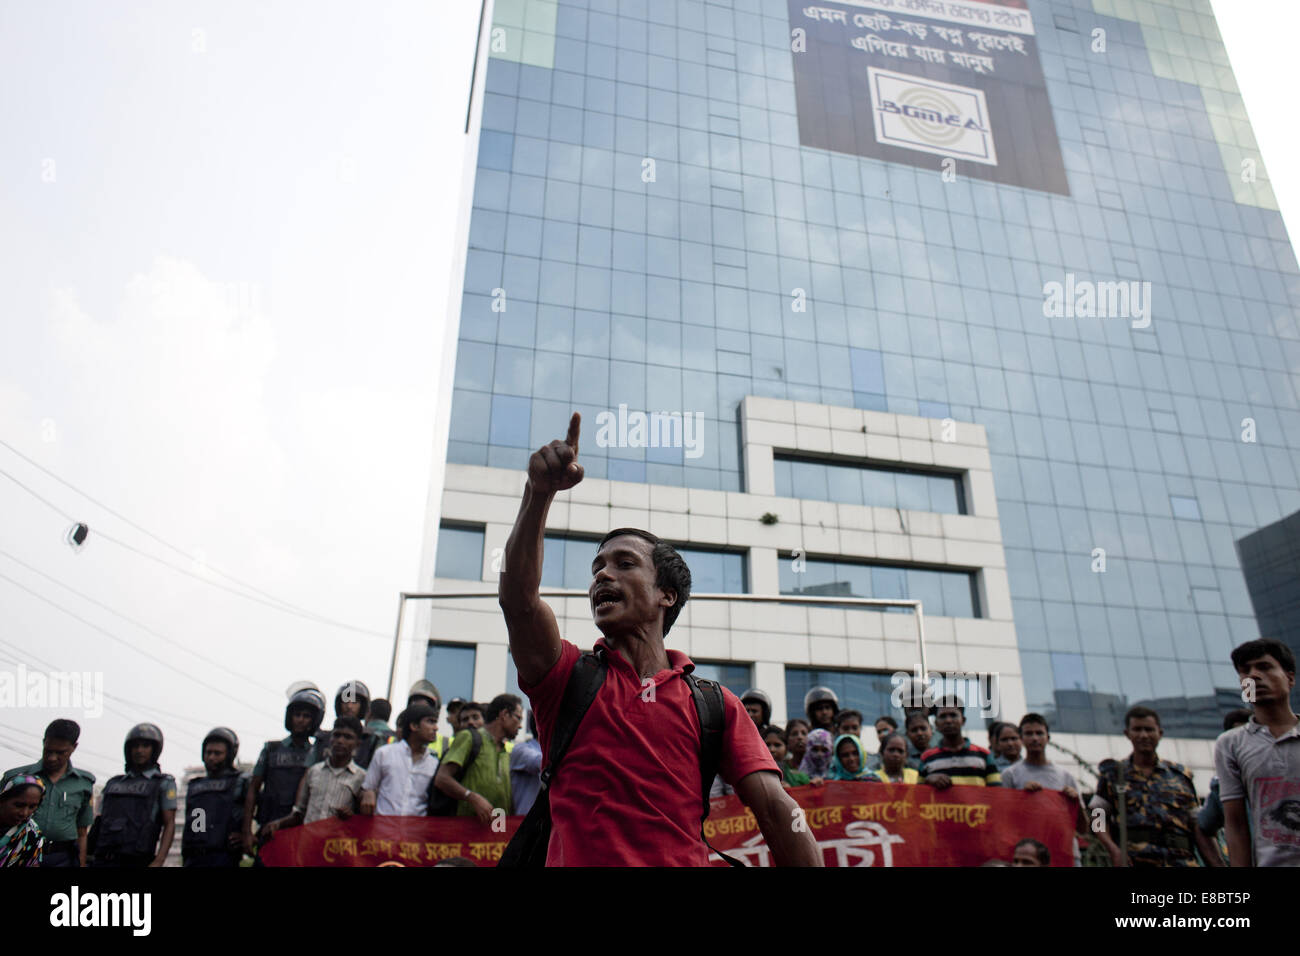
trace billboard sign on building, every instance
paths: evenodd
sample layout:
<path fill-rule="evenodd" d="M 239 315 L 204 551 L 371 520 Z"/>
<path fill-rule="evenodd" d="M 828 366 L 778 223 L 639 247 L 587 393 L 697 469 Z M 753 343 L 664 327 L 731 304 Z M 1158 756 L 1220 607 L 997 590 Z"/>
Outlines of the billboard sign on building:
<path fill-rule="evenodd" d="M 1069 190 L 1030 13 L 1020 0 L 844 0 L 840 2 L 788 0 L 800 140 L 803 145 L 957 173 L 975 178 L 1069 195 Z"/>

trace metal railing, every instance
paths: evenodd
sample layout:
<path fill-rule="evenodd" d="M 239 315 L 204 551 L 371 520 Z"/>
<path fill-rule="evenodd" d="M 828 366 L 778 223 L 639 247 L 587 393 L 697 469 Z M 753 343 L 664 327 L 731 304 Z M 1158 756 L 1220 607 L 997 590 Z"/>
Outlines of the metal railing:
<path fill-rule="evenodd" d="M 918 674 L 927 675 L 923 609 L 921 600 L 848 597 L 816 597 L 800 595 L 779 595 L 700 593 L 691 593 L 687 604 L 699 601 L 724 601 L 746 603 L 794 604 L 821 607 L 895 607 L 912 609 L 916 622 L 917 636 Z M 401 645 L 401 636 L 407 602 L 417 600 L 497 599 L 497 591 L 456 591 L 421 593 L 401 592 L 394 638 L 393 654 L 388 685 L 388 698 L 396 701 L 394 684 Z M 539 591 L 540 598 L 575 598 L 590 601 L 589 591 L 577 589 L 544 589 Z"/>

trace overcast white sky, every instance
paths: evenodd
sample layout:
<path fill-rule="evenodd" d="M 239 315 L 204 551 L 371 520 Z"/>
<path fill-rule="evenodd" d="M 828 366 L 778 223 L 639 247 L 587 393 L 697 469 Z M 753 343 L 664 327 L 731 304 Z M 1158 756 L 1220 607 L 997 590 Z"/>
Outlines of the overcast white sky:
<path fill-rule="evenodd" d="M 84 726 L 77 762 L 104 778 L 120 771 L 122 736 L 138 720 L 155 720 L 168 735 L 163 765 L 173 773 L 198 762 L 199 740 L 216 723 L 235 727 L 247 758 L 280 730 L 286 684 L 309 677 L 328 692 L 353 676 L 384 692 L 397 593 L 416 586 L 431 450 L 439 343 L 445 312 L 478 0 L 282 0 L 266 3 L 4 2 L 0 17 L 0 441 L 180 550 L 174 553 L 0 445 L 0 468 L 49 502 L 48 507 L 0 473 L 0 669 L 102 671 L 110 708 L 99 718 L 0 704 L 0 769 L 39 758 L 39 733 L 53 716 L 75 716 Z M 1297 223 L 1299 144 L 1286 80 L 1300 6 L 1278 0 L 1216 0 L 1214 6 L 1284 213 Z M 232 595 L 215 585 L 240 588 L 205 565 L 358 631 L 316 622 Z M 72 518 L 92 526 L 90 542 L 78 553 L 62 542 Z"/>

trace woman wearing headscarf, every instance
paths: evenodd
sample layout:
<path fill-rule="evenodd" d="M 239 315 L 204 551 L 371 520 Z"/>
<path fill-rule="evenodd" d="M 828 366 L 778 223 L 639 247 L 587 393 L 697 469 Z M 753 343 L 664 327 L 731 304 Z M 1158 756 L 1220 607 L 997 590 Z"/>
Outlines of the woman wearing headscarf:
<path fill-rule="evenodd" d="M 32 818 L 44 796 L 45 784 L 38 776 L 23 774 L 9 778 L 0 790 L 0 867 L 34 867 L 40 865 L 42 858 L 42 839 L 39 828 Z"/>
<path fill-rule="evenodd" d="M 821 729 L 809 731 L 806 746 L 806 751 L 798 769 L 802 773 L 807 774 L 811 780 L 815 783 L 828 777 L 830 773 L 832 753 L 831 748 L 831 736 L 829 732 Z"/>
<path fill-rule="evenodd" d="M 859 737 L 851 734 L 842 734 L 834 739 L 830 779 L 835 780 L 876 780 L 875 774 L 865 769 L 866 759 L 866 752 Z"/>
<path fill-rule="evenodd" d="M 881 766 L 874 774 L 883 782 L 914 784 L 919 783 L 919 775 L 918 771 L 906 765 L 908 750 L 908 742 L 906 737 L 899 733 L 894 732 L 886 735 L 882 742 L 880 754 Z"/>

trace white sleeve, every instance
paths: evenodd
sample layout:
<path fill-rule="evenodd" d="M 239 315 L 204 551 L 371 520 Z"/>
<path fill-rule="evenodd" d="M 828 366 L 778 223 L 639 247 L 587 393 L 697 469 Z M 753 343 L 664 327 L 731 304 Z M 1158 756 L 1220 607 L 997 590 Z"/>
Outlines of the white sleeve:
<path fill-rule="evenodd" d="M 362 788 L 371 791 L 377 791 L 384 775 L 383 768 L 386 748 L 380 748 L 375 753 L 365 775 Z"/>
<path fill-rule="evenodd" d="M 1235 752 L 1237 743 L 1243 738 L 1245 731 L 1239 727 L 1223 734 L 1216 740 L 1214 752 L 1215 771 L 1219 781 L 1219 797 L 1221 802 L 1246 798 L 1245 786 Z"/>

